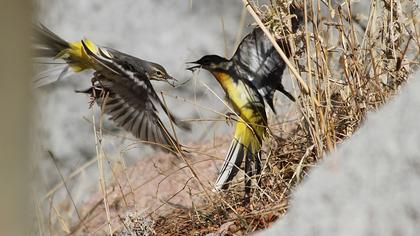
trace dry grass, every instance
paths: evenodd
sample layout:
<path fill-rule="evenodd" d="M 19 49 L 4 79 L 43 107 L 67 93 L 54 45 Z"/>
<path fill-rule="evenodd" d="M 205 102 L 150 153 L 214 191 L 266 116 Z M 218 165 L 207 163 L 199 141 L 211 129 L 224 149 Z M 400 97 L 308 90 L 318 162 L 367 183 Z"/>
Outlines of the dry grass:
<path fill-rule="evenodd" d="M 331 7 L 328 13 L 322 14 L 318 11 L 323 3 L 317 6 L 311 6 L 311 1 L 300 2 L 300 6 L 308 4 L 306 10 L 302 8 L 304 19 L 303 25 L 297 33 L 292 35 L 284 23 L 291 17 L 287 12 L 286 1 L 273 1 L 272 5 L 259 6 L 253 5 L 253 9 L 264 23 L 266 27 L 271 29 L 276 37 L 287 37 L 293 46 L 291 60 L 309 87 L 309 94 L 302 91 L 303 87 L 299 84 L 300 96 L 296 105 L 300 113 L 295 121 L 287 123 L 288 133 L 282 138 L 270 137 L 266 145 L 265 166 L 262 176 L 261 188 L 255 188 L 250 206 L 242 206 L 243 185 L 239 184 L 232 186 L 225 193 L 212 195 L 213 200 L 190 209 L 176 210 L 167 215 L 157 218 L 155 225 L 156 234 L 179 235 L 200 235 L 213 232 L 241 235 L 265 228 L 286 213 L 290 195 L 294 187 L 302 181 L 311 167 L 329 151 L 333 150 L 338 144 L 352 135 L 361 124 L 367 112 L 376 110 L 389 99 L 398 93 L 399 88 L 409 77 L 412 71 L 418 67 L 419 55 L 419 10 L 413 1 L 373 0 L 371 4 L 371 10 L 365 18 L 353 15 L 351 7 L 346 2 L 339 7 Z M 270 127 L 274 134 L 285 133 L 284 126 Z"/>
<path fill-rule="evenodd" d="M 322 1 L 316 6 L 311 6 L 312 1 L 300 1 L 296 3 L 302 9 L 303 23 L 297 33 L 291 33 L 288 23 L 292 16 L 287 12 L 289 1 L 272 1 L 272 5 L 258 5 L 252 2 L 250 11 L 255 13 L 277 38 L 284 38 L 290 41 L 292 56 L 289 60 L 304 83 L 295 83 L 295 92 L 299 96 L 296 103 L 290 106 L 283 106 L 285 116 L 270 122 L 271 135 L 267 140 L 264 149 L 264 167 L 261 179 L 261 187 L 254 186 L 253 194 L 250 205 L 242 206 L 244 183 L 241 178 L 225 192 L 221 194 L 211 193 L 211 184 L 215 176 L 200 170 L 198 165 L 207 162 L 212 163 L 224 156 L 229 140 L 218 140 L 211 148 L 205 147 L 191 150 L 189 157 L 177 162 L 175 167 L 162 170 L 160 166 L 156 166 L 157 178 L 149 181 L 158 185 L 173 178 L 178 173 L 183 171 L 184 181 L 173 191 L 165 196 L 166 201 L 157 200 L 154 204 L 147 205 L 147 212 L 143 214 L 129 214 L 124 220 L 123 213 L 144 207 L 138 202 L 142 189 L 147 183 L 135 183 L 134 175 L 140 173 L 135 169 L 131 172 L 124 168 L 119 177 L 115 177 L 116 183 L 106 190 L 103 176 L 100 183 L 102 196 L 98 196 L 95 202 L 85 207 L 84 215 L 72 223 L 64 221 L 55 207 L 56 216 L 49 227 L 57 227 L 68 233 L 74 232 L 91 234 L 97 232 L 126 235 L 130 232 L 138 232 L 133 227 L 144 227 L 134 216 L 138 215 L 142 219 L 147 219 L 147 227 L 151 234 L 164 235 L 202 235 L 208 233 L 245 234 L 268 227 L 272 222 L 286 214 L 291 194 L 296 185 L 304 179 L 310 169 L 327 153 L 353 134 L 362 123 L 367 112 L 375 110 L 399 92 L 399 87 L 406 82 L 413 70 L 418 67 L 419 57 L 419 11 L 414 1 L 372 0 L 369 15 L 359 16 L 352 14 L 351 6 L 346 2 L 339 6 L 328 6 Z M 92 218 L 101 216 L 101 220 L 92 227 Z M 98 159 L 98 165 L 101 170 L 105 159 Z M 321 14 L 320 7 L 327 10 Z M 97 153 L 101 153 L 99 144 Z M 293 80 L 297 77 L 291 73 Z"/>

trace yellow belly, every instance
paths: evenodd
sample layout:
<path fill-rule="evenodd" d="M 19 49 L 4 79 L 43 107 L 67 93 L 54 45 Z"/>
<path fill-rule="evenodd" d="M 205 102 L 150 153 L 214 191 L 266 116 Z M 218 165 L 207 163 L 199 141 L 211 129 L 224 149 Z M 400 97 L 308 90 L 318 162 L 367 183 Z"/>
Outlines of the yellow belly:
<path fill-rule="evenodd" d="M 256 91 L 250 91 L 250 88 L 246 84 L 239 80 L 238 79 L 237 84 L 228 74 L 219 72 L 220 73 L 213 73 L 216 78 L 219 82 L 227 94 L 232 105 L 235 110 L 241 118 L 251 126 L 253 130 L 260 139 L 264 137 L 266 129 L 266 125 L 265 114 L 261 114 L 261 112 L 265 112 L 264 109 L 257 110 L 249 105 L 254 103 L 263 105 L 265 103 L 261 100 L 260 102 L 260 97 L 256 96 Z M 237 125 L 237 129 L 235 135 L 239 132 L 238 128 L 242 129 L 246 128 L 245 123 L 241 125 Z"/>

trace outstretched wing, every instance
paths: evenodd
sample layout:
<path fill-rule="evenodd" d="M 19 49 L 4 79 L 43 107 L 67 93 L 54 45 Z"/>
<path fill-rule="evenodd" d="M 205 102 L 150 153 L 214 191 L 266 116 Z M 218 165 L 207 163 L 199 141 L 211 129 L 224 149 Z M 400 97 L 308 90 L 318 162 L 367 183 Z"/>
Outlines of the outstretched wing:
<path fill-rule="evenodd" d="M 99 47 L 97 55 L 93 52 L 85 45 L 84 41 L 82 41 L 83 48 L 92 59 L 93 67 L 97 73 L 103 75 L 101 79 L 106 79 L 114 82 L 123 77 L 122 81 L 126 80 L 137 85 L 144 84 L 149 90 L 147 94 L 148 98 L 160 106 L 172 122 L 179 127 L 185 130 L 190 130 L 190 126 L 188 123 L 180 121 L 180 119 L 173 115 L 163 103 L 158 96 L 148 78 L 146 78 L 145 72 L 142 66 L 142 60 L 120 52 L 113 49 L 103 48 Z"/>
<path fill-rule="evenodd" d="M 127 131 L 131 133 L 137 138 L 150 144 L 154 144 L 153 147 L 158 147 L 166 151 L 176 151 L 177 142 L 163 124 L 153 103 L 143 95 L 140 93 L 146 94 L 146 89 L 136 87 L 132 88 L 123 83 L 112 84 L 111 86 L 106 82 L 101 86 L 95 86 L 86 91 L 94 97 L 97 103 L 101 108 L 104 113 L 109 115 L 111 120 L 118 126 L 122 127 Z"/>
<path fill-rule="evenodd" d="M 279 55 L 272 44 L 260 28 L 256 28 L 243 39 L 231 60 L 237 73 L 243 78 L 245 78 L 250 81 L 258 90 L 270 106 L 273 111 L 275 111 L 273 105 L 273 97 L 275 90 L 278 90 L 286 95 L 290 99 L 293 101 L 295 100 L 291 94 L 285 90 L 282 84 L 282 76 L 286 65 Z M 281 47 L 286 47 L 285 43 L 280 40 L 278 42 Z"/>
<path fill-rule="evenodd" d="M 176 150 L 175 146 L 178 145 L 172 135 L 168 131 L 159 117 L 155 104 L 159 104 L 171 120 L 176 124 L 180 122 L 165 108 L 145 74 L 134 70 L 128 70 L 122 66 L 114 62 L 111 55 L 106 51 L 100 48 L 98 54 L 91 52 L 88 48 L 84 46 L 84 50 L 92 59 L 92 66 L 95 70 L 94 77 L 95 86 L 84 92 L 88 92 L 94 97 L 104 113 L 110 115 L 110 119 L 114 121 L 117 125 L 132 133 L 133 135 L 141 140 L 157 144 L 166 149 Z"/>

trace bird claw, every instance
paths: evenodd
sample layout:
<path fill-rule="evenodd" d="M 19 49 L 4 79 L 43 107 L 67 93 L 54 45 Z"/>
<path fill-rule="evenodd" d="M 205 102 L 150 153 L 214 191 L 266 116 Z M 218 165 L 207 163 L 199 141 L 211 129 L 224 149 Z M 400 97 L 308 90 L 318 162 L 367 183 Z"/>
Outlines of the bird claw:
<path fill-rule="evenodd" d="M 233 121 L 235 120 L 236 114 L 231 112 L 226 112 L 228 113 L 225 113 L 226 122 L 229 126 L 232 125 L 233 125 Z"/>
<path fill-rule="evenodd" d="M 96 101 L 96 97 L 95 97 L 91 95 L 90 98 L 88 105 L 89 103 L 89 109 L 91 109 L 92 108 Z"/>

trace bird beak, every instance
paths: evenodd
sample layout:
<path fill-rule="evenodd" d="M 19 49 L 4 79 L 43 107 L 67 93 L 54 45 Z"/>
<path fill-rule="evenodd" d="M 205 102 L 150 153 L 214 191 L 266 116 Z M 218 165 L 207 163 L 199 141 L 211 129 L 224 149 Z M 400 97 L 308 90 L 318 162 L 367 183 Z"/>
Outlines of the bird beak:
<path fill-rule="evenodd" d="M 186 68 L 188 70 L 192 72 L 194 72 L 195 69 L 203 67 L 202 66 L 202 65 L 196 61 L 194 62 L 187 62 L 187 64 L 196 64 L 196 65 Z"/>
<path fill-rule="evenodd" d="M 173 77 L 169 75 L 167 75 L 166 78 L 166 82 L 172 86 L 173 87 L 175 87 L 175 82 L 179 81 Z"/>
<path fill-rule="evenodd" d="M 167 76 L 167 80 L 172 81 L 179 81 L 173 77 L 169 75 Z"/>

